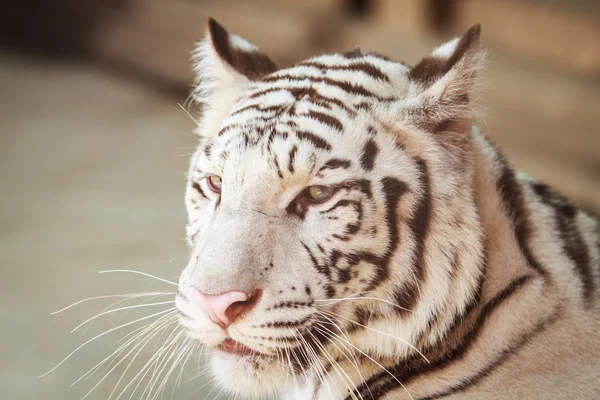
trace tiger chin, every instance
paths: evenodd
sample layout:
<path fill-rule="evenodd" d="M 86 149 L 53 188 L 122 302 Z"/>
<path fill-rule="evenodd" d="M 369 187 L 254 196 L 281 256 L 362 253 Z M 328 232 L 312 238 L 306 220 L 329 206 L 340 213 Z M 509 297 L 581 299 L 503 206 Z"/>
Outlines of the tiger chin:
<path fill-rule="evenodd" d="M 201 142 L 191 161 L 185 199 L 189 218 L 187 237 L 191 252 L 189 263 L 181 274 L 176 302 L 181 325 L 189 337 L 206 347 L 215 381 L 238 399 L 280 395 L 287 399 L 499 399 L 600 398 L 600 350 L 598 306 L 599 266 L 599 223 L 544 184 L 514 171 L 499 151 L 472 123 L 477 110 L 471 102 L 487 54 L 479 45 L 480 27 L 476 24 L 463 35 L 440 46 L 413 67 L 358 50 L 315 57 L 281 70 L 258 48 L 209 19 L 207 36 L 195 53 L 197 85 L 193 98 L 204 107 L 196 130 Z"/>

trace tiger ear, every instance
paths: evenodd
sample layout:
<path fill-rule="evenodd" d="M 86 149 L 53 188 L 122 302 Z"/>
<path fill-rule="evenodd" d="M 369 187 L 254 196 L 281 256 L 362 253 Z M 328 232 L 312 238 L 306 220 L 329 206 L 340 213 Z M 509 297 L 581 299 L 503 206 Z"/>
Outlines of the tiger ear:
<path fill-rule="evenodd" d="M 212 136 L 237 98 L 237 94 L 247 84 L 277 70 L 275 63 L 255 46 L 237 35 L 230 33 L 214 19 L 209 18 L 207 24 L 207 34 L 205 39 L 201 41 L 195 52 L 193 57 L 196 80 L 196 88 L 193 95 L 195 101 L 204 105 L 200 135 L 205 136 Z"/>
<path fill-rule="evenodd" d="M 486 51 L 481 49 L 479 42 L 481 28 L 479 24 L 472 27 L 460 37 L 450 41 L 437 48 L 409 71 L 408 76 L 414 109 L 410 113 L 414 123 L 427 129 L 435 131 L 444 130 L 455 123 L 470 120 L 473 116 L 472 98 L 474 94 L 478 74 L 482 70 L 486 55 Z M 458 124 L 458 126 L 464 127 L 468 124 Z M 467 128 L 470 132 L 470 123 Z"/>

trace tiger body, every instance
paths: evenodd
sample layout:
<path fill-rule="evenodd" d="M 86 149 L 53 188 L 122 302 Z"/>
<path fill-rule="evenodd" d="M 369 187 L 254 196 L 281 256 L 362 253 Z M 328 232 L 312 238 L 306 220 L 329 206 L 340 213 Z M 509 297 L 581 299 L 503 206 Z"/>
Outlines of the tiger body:
<path fill-rule="evenodd" d="M 598 294 L 600 263 L 600 224 L 547 186 L 513 170 L 495 146 L 473 125 L 472 93 L 486 53 L 479 46 L 479 27 L 440 47 L 412 68 L 378 55 L 357 51 L 317 57 L 278 71 L 272 61 L 252 45 L 209 20 L 209 37 L 200 45 L 198 70 L 201 80 L 196 98 L 205 105 L 198 131 L 202 141 L 191 162 L 186 200 L 189 217 L 187 236 L 191 251 L 190 262 L 181 275 L 176 303 L 187 335 L 209 348 L 211 368 L 218 383 L 235 396 L 253 398 L 280 393 L 287 399 L 403 399 L 600 398 L 600 352 Z M 191 289 L 214 297 L 232 290 L 258 294 L 235 321 L 223 325 L 197 305 Z M 232 340 L 248 354 L 227 351 L 222 344 Z M 217 191 L 206 179 L 216 175 L 221 183 Z M 325 197 L 314 200 L 312 187 Z"/>

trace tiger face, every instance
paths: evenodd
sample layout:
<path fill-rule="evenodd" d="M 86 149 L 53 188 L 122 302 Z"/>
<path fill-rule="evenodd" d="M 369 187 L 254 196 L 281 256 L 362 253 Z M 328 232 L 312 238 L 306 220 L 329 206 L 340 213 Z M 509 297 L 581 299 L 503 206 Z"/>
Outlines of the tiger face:
<path fill-rule="evenodd" d="M 464 222 L 477 219 L 471 186 L 469 147 L 469 93 L 483 54 L 477 47 L 478 27 L 441 47 L 413 68 L 377 55 L 356 51 L 317 57 L 281 70 L 257 48 L 210 20 L 208 37 L 198 50 L 199 89 L 195 96 L 205 107 L 198 129 L 202 142 L 192 159 L 185 199 L 189 220 L 187 236 L 191 252 L 189 263 L 181 275 L 176 303 L 181 324 L 189 335 L 209 350 L 212 370 L 218 382 L 234 394 L 253 397 L 276 393 L 311 377 L 325 375 L 327 360 L 352 353 L 376 359 L 411 353 L 417 340 L 438 340 L 431 321 L 444 310 L 456 310 L 466 306 L 479 275 L 465 267 L 460 274 L 451 268 L 457 257 L 444 249 L 464 249 L 468 255 L 469 243 L 482 240 L 477 227 Z M 462 260 L 464 265 L 480 263 L 481 254 L 471 254 Z M 440 235 L 432 243 L 425 252 L 424 243 L 427 235 Z M 450 211 L 442 216 L 433 212 L 433 203 Z M 437 318 L 434 325 L 444 325 L 444 318 Z"/>

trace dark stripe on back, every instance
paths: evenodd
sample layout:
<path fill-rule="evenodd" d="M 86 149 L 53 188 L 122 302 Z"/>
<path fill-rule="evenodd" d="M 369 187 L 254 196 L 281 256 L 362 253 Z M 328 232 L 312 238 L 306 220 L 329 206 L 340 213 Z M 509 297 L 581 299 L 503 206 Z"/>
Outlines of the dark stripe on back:
<path fill-rule="evenodd" d="M 576 272 L 582 284 L 583 290 L 583 296 L 588 306 L 593 305 L 595 297 L 595 283 L 591 268 L 590 253 L 588 248 L 577 225 L 576 219 L 578 211 L 567 199 L 559 194 L 543 183 L 532 183 L 532 188 L 539 197 L 543 203 L 550 207 L 554 210 L 554 216 L 559 237 L 562 243 L 562 249 L 568 257 L 573 263 Z"/>
<path fill-rule="evenodd" d="M 547 319 L 538 323 L 536 327 L 530 332 L 522 337 L 513 345 L 503 350 L 499 356 L 490 364 L 485 368 L 477 373 L 473 376 L 468 378 L 459 384 L 442 392 L 429 396 L 420 398 L 419 400 L 432 400 L 452 395 L 468 389 L 472 385 L 476 384 L 488 376 L 521 348 L 531 341 L 535 336 L 541 333 L 549 326 L 558 320 L 561 315 L 561 309 L 559 308 Z"/>
<path fill-rule="evenodd" d="M 431 363 L 424 360 L 418 355 L 412 356 L 387 370 L 401 382 L 407 384 L 420 375 L 440 370 L 463 358 L 480 335 L 489 316 L 500 306 L 531 279 L 530 274 L 516 279 L 485 304 L 476 318 L 470 329 L 453 348 L 444 349 L 445 342 L 440 343 L 440 348 L 434 348 L 426 351 L 425 355 Z M 358 397 L 365 396 L 371 392 L 374 394 L 374 398 L 378 398 L 399 387 L 399 383 L 386 372 L 383 371 L 372 376 L 361 384 L 354 393 Z M 462 329 L 460 323 L 453 330 Z M 344 400 L 353 400 L 350 395 Z M 454 332 L 450 332 L 448 337 L 452 336 Z"/>
<path fill-rule="evenodd" d="M 525 200 L 521 185 L 517 180 L 514 172 L 507 163 L 500 153 L 496 149 L 498 160 L 501 164 L 502 168 L 501 174 L 497 182 L 497 189 L 501 198 L 505 211 L 512 220 L 513 228 L 520 250 L 531 268 L 547 279 L 548 274 L 531 252 L 528 246 L 531 233 L 531 228 L 528 219 L 528 212 L 525 206 Z"/>

